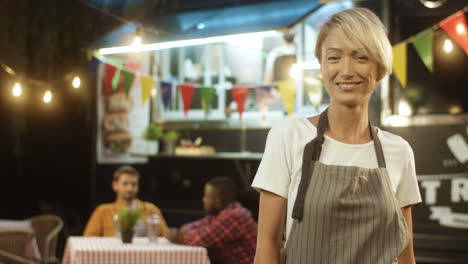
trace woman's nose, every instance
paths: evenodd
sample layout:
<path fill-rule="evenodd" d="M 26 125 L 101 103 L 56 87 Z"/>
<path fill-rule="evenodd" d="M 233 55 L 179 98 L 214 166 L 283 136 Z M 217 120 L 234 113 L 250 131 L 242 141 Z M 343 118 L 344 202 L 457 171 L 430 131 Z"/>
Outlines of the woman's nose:
<path fill-rule="evenodd" d="M 352 77 L 354 73 L 354 67 L 353 63 L 351 59 L 345 58 L 344 60 L 343 58 L 341 65 L 340 72 L 343 77 Z"/>

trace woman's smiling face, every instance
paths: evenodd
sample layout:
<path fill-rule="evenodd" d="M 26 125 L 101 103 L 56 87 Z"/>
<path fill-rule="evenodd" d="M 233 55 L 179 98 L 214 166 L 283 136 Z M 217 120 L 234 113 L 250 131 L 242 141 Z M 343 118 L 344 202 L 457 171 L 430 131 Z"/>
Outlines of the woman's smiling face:
<path fill-rule="evenodd" d="M 348 46 L 340 39 L 338 35 L 331 31 L 322 44 L 321 55 L 321 70 L 325 87 L 331 98 L 331 102 L 346 105 L 350 107 L 367 104 L 372 93 L 376 89 L 378 74 L 378 65 L 376 61 L 370 58 L 365 49 L 355 49 Z"/>

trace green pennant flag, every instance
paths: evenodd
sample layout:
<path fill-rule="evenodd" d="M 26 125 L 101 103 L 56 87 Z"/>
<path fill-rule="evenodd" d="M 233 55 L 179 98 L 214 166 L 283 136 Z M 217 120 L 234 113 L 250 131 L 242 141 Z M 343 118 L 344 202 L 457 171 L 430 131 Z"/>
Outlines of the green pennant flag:
<path fill-rule="evenodd" d="M 208 114 L 211 109 L 211 107 L 213 100 L 214 94 L 215 96 L 216 89 L 212 87 L 200 87 L 201 100 L 201 104 L 204 111 L 205 111 L 205 115 L 209 115 Z"/>
<path fill-rule="evenodd" d="M 133 82 L 135 78 L 135 74 L 131 72 L 125 71 L 127 70 L 122 70 L 121 72 L 123 75 L 123 83 L 125 91 L 127 95 L 129 94 L 132 87 Z"/>
<path fill-rule="evenodd" d="M 430 29 L 426 31 L 416 36 L 416 37 L 412 42 L 418 54 L 425 65 L 431 73 L 434 71 L 433 56 L 433 31 L 434 30 Z"/>
<path fill-rule="evenodd" d="M 111 86 L 113 91 L 115 91 L 118 85 L 120 78 L 120 69 L 123 67 L 124 63 L 121 59 L 111 58 L 106 58 L 107 61 L 116 66 L 117 66 L 118 69 L 115 74 L 112 80 Z"/>

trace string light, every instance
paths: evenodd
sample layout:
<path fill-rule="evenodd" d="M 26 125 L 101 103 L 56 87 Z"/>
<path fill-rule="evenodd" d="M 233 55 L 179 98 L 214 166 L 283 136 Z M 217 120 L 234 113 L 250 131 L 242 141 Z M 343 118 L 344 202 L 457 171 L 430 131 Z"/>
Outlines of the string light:
<path fill-rule="evenodd" d="M 79 77 L 77 75 L 73 80 L 72 85 L 75 89 L 79 88 L 81 84 L 81 81 Z"/>
<path fill-rule="evenodd" d="M 465 26 L 461 23 L 458 23 L 456 26 L 456 30 L 457 34 L 462 35 L 466 34 L 466 30 Z"/>
<path fill-rule="evenodd" d="M 443 48 L 446 53 L 448 53 L 452 52 L 453 48 L 453 44 L 452 44 L 451 40 L 447 39 L 444 41 Z"/>
<path fill-rule="evenodd" d="M 132 46 L 141 46 L 142 42 L 142 31 L 141 27 L 137 27 L 135 30 L 135 35 L 134 39 L 132 43 Z"/>
<path fill-rule="evenodd" d="M 22 88 L 20 83 L 16 82 L 14 85 L 13 90 L 12 88 L 12 92 L 13 96 L 18 97 L 22 95 Z"/>
<path fill-rule="evenodd" d="M 412 110 L 408 102 L 404 100 L 401 100 L 399 103 L 399 108 L 398 106 L 399 112 L 399 114 L 402 116 L 411 116 L 412 114 Z"/>
<path fill-rule="evenodd" d="M 151 96 L 154 97 L 157 95 L 157 91 L 156 88 L 152 88 L 151 92 Z"/>
<path fill-rule="evenodd" d="M 48 90 L 44 93 L 43 100 L 46 104 L 47 104 L 51 102 L 52 98 L 52 94 L 50 90 Z"/>

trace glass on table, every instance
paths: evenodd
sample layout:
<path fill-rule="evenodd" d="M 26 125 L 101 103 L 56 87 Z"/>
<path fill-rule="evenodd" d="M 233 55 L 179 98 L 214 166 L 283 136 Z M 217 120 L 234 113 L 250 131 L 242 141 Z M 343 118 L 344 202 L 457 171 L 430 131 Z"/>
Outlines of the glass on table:
<path fill-rule="evenodd" d="M 146 220 L 146 231 L 147 237 L 150 243 L 155 243 L 157 242 L 160 231 L 160 219 L 159 215 L 155 214 L 152 214 L 148 216 Z"/>

